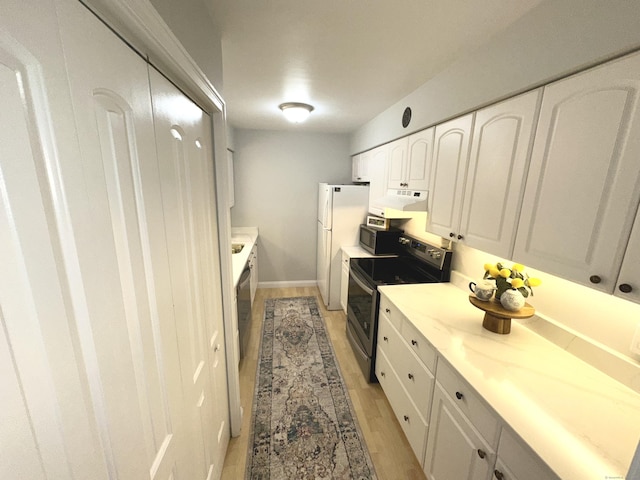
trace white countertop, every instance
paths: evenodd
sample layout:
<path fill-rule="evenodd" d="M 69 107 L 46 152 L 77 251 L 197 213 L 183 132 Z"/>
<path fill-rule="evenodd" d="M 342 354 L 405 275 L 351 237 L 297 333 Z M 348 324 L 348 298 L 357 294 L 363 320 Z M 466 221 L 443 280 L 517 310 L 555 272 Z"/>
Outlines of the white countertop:
<path fill-rule="evenodd" d="M 513 320 L 510 335 L 498 335 L 482 328 L 484 312 L 471 305 L 467 293 L 451 283 L 386 286 L 378 287 L 435 347 L 438 351 L 494 409 L 562 479 L 572 480 L 625 478 L 640 437 L 640 395 Z"/>
<path fill-rule="evenodd" d="M 236 254 L 232 254 L 232 270 L 234 287 L 237 286 L 241 275 L 243 271 L 253 247 L 257 241 L 258 237 L 258 227 L 232 227 L 231 232 L 231 243 L 243 243 L 244 245 L 242 251 Z"/>

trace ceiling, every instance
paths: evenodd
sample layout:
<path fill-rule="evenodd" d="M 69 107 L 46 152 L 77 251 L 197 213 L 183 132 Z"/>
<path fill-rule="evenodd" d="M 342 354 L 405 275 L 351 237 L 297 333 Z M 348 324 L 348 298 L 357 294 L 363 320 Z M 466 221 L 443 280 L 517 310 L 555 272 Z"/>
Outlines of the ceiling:
<path fill-rule="evenodd" d="M 221 34 L 223 61 L 223 94 L 230 123 L 236 128 L 346 133 L 354 130 L 419 87 L 462 56 L 470 52 L 518 19 L 543 0 L 219 0 L 207 0 Z M 284 102 L 303 102 L 311 104 L 316 108 L 304 125 L 293 125 L 284 119 L 277 106 Z"/>

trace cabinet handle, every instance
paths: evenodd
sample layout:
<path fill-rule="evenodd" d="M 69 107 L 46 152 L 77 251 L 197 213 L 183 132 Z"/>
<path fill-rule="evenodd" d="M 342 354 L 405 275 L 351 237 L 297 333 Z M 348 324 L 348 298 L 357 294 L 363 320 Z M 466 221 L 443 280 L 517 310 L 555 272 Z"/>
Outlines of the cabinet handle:
<path fill-rule="evenodd" d="M 457 237 L 458 240 L 462 240 L 464 237 L 462 235 L 458 234 Z"/>
<path fill-rule="evenodd" d="M 406 415 L 404 415 L 404 421 L 407 422 L 409 421 L 409 417 Z"/>
<path fill-rule="evenodd" d="M 456 391 L 455 395 L 458 400 L 461 400 L 462 399 L 464 395 L 461 392 L 457 391 Z"/>
<path fill-rule="evenodd" d="M 385 311 L 387 313 L 391 313 L 390 309 L 388 308 L 386 308 Z"/>
<path fill-rule="evenodd" d="M 602 280 L 600 276 L 596 275 L 593 275 L 589 277 L 590 282 L 594 284 L 599 284 L 601 281 Z"/>
<path fill-rule="evenodd" d="M 496 469 L 495 471 L 494 469 L 494 476 L 499 480 L 503 480 L 504 478 L 504 474 L 500 471 Z"/>
<path fill-rule="evenodd" d="M 411 342 L 412 345 L 415 346 L 416 346 L 418 342 L 416 340 L 412 339 Z"/>
<path fill-rule="evenodd" d="M 619 290 L 624 293 L 628 293 L 632 292 L 633 289 L 631 285 L 624 283 L 619 286 Z"/>
<path fill-rule="evenodd" d="M 380 373 L 382 377 L 386 377 L 384 376 L 386 375 L 384 371 L 381 371 Z"/>
<path fill-rule="evenodd" d="M 477 449 L 477 453 L 480 458 L 483 459 L 486 457 L 486 452 L 481 449 Z"/>
<path fill-rule="evenodd" d="M 450 238 L 452 238 L 456 235 L 455 234 L 454 232 L 450 232 L 449 235 Z"/>
<path fill-rule="evenodd" d="M 411 381 L 412 380 L 414 379 L 414 375 L 410 373 L 409 372 L 408 377 Z"/>
<path fill-rule="evenodd" d="M 388 337 L 387 336 L 383 336 L 383 340 L 387 342 L 388 342 Z"/>

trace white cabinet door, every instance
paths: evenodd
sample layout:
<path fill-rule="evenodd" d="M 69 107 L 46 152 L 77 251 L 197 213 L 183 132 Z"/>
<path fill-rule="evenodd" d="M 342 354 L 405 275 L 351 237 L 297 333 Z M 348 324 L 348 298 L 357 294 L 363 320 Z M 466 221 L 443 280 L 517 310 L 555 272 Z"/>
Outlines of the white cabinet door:
<path fill-rule="evenodd" d="M 404 137 L 390 143 L 388 147 L 387 181 L 388 189 L 402 189 L 406 188 L 406 172 L 407 164 L 408 142 L 408 137 Z"/>
<path fill-rule="evenodd" d="M 426 191 L 429 187 L 429 175 L 431 171 L 431 165 L 433 153 L 434 129 L 433 127 L 413 134 L 408 137 L 408 148 L 406 174 L 405 178 L 406 188 L 413 190 Z"/>
<path fill-rule="evenodd" d="M 454 479 L 475 480 L 489 480 L 492 476 L 495 459 L 495 453 L 486 443 L 479 434 L 452 402 L 436 381 L 436 389 L 434 393 L 429 431 L 424 466 L 424 470 L 429 480 L 450 480 Z"/>
<path fill-rule="evenodd" d="M 352 181 L 355 183 L 366 183 L 370 182 L 370 178 L 369 169 L 370 163 L 372 156 L 372 150 L 353 156 L 352 161 Z"/>
<path fill-rule="evenodd" d="M 614 290 L 640 195 L 637 185 L 640 180 L 639 160 L 640 156 L 640 55 L 635 54 L 549 85 L 545 89 L 514 251 L 514 258 L 548 272 L 610 293 Z"/>
<path fill-rule="evenodd" d="M 251 295 L 251 304 L 253 305 L 258 283 L 258 243 L 256 242 L 253 247 L 250 255 L 249 264 L 251 271 L 250 285 Z"/>
<path fill-rule="evenodd" d="M 436 126 L 435 130 L 433 163 L 430 179 L 427 231 L 449 239 L 456 239 L 460 236 L 459 227 L 467 163 L 471 137 L 473 120 L 473 113 Z"/>
<path fill-rule="evenodd" d="M 478 111 L 475 116 L 471 150 L 463 194 L 462 215 L 459 233 L 466 244 L 475 248 L 506 258 L 511 258 L 524 190 L 528 164 L 541 94 L 541 90 L 536 90 Z"/>
<path fill-rule="evenodd" d="M 502 430 L 497 455 L 497 459 L 494 471 L 494 478 L 498 480 L 559 480 L 559 477 L 521 440 L 509 429 L 505 427 Z"/>
<path fill-rule="evenodd" d="M 384 196 L 387 189 L 387 184 L 386 173 L 389 149 L 389 145 L 386 144 L 371 150 L 371 157 L 369 165 L 369 174 L 370 178 L 369 191 L 369 213 L 376 214 L 376 209 L 372 209 L 372 202 Z"/>
<path fill-rule="evenodd" d="M 638 209 L 631 235 L 627 247 L 618 279 L 617 280 L 614 294 L 619 297 L 640 303 L 640 268 L 637 267 L 640 265 L 640 209 Z"/>

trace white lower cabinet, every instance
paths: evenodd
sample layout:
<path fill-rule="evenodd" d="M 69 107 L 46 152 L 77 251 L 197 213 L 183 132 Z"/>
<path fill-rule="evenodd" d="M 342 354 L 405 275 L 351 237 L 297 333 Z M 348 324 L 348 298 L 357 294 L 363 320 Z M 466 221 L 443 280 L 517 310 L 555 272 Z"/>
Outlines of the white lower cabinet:
<path fill-rule="evenodd" d="M 250 287 L 251 305 L 253 306 L 254 301 L 258 283 L 258 245 L 257 240 L 254 245 L 250 254 L 248 263 L 250 268 L 251 273 L 250 282 Z"/>
<path fill-rule="evenodd" d="M 495 450 L 482 437 L 478 431 L 462 413 L 451 398 L 438 382 L 434 394 L 430 428 L 424 464 L 424 470 L 429 480 L 449 480 L 453 479 L 476 480 L 487 480 L 491 478 L 493 465 L 495 460 Z"/>
<path fill-rule="evenodd" d="M 398 376 L 392 367 L 384 352 L 378 347 L 376 363 L 376 374 L 388 400 L 404 433 L 416 456 L 419 460 L 423 457 L 427 431 L 427 424 L 425 420 L 419 413 L 402 384 Z"/>
<path fill-rule="evenodd" d="M 415 324 L 399 310 L 385 295 L 381 293 L 379 316 L 376 371 L 378 379 L 405 435 L 429 480 L 560 480 L 551 470 L 449 363 L 419 331 Z"/>
<path fill-rule="evenodd" d="M 521 440 L 508 428 L 504 427 L 502 431 L 499 444 L 496 463 L 493 474 L 496 480 L 559 480 L 559 477 L 553 473 L 543 461 Z"/>
<path fill-rule="evenodd" d="M 415 332 L 409 328 L 410 324 L 388 302 L 382 302 L 379 315 L 378 338 L 376 365 L 376 375 L 415 454 L 422 466 L 431 406 L 431 400 L 435 378 L 431 369 L 435 367 L 435 351 L 422 336 L 419 341 L 426 358 L 434 360 L 426 363 L 413 352 L 411 342 L 417 343 Z M 432 355 L 425 354 L 430 347 Z"/>

